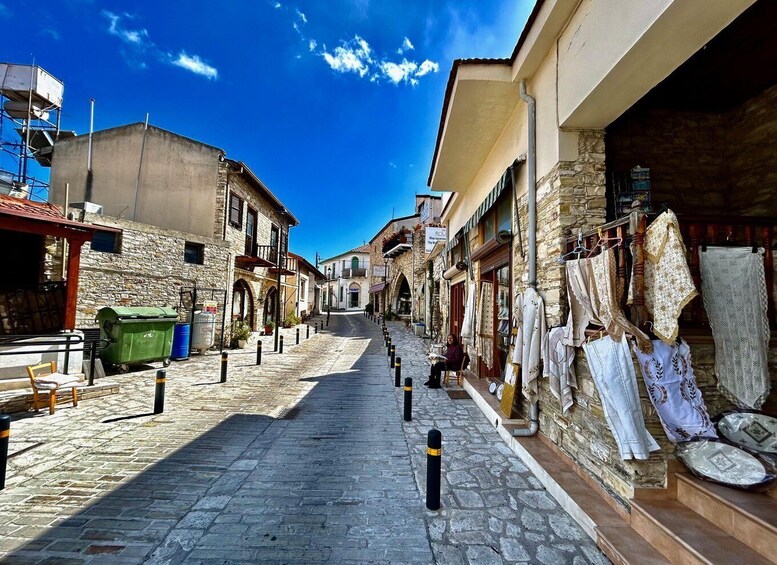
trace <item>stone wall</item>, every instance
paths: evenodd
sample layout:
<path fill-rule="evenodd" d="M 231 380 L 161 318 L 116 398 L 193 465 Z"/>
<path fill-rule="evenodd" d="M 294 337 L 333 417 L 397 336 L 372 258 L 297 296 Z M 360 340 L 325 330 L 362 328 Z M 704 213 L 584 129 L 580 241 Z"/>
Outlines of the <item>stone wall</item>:
<path fill-rule="evenodd" d="M 99 309 L 106 306 L 156 306 L 179 307 L 180 288 L 194 286 L 227 289 L 227 312 L 230 308 L 232 257 L 224 242 L 120 219 L 86 214 L 84 218 L 87 222 L 121 229 L 119 253 L 92 252 L 89 242 L 83 245 L 81 257 L 76 324 L 78 328 L 95 327 L 94 317 Z M 184 246 L 187 241 L 204 245 L 204 265 L 184 263 Z M 52 256 L 61 255 L 61 250 Z"/>
<path fill-rule="evenodd" d="M 691 112 L 651 107 L 644 103 L 635 107 L 607 128 L 607 171 L 627 171 L 637 165 L 650 168 L 654 209 L 665 201 L 676 213 L 777 216 L 777 205 L 773 198 L 773 188 L 777 182 L 777 164 L 772 156 L 777 137 L 777 85 L 726 113 Z"/>

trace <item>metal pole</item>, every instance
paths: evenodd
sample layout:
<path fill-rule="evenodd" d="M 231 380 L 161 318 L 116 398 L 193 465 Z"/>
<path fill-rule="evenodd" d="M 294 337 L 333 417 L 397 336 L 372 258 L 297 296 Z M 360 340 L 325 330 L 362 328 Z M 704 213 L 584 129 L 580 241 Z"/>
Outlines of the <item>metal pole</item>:
<path fill-rule="evenodd" d="M 391 339 L 389 336 L 387 339 L 387 357 L 390 357 L 391 353 Z"/>
<path fill-rule="evenodd" d="M 316 321 L 314 325 L 314 334 L 317 334 L 318 332 L 318 321 Z"/>
<path fill-rule="evenodd" d="M 432 510 L 439 510 L 440 506 L 441 466 L 441 457 L 442 453 L 441 444 L 441 431 L 433 429 L 428 432 L 427 451 L 427 482 L 426 505 L 427 509 Z"/>
<path fill-rule="evenodd" d="M 309 339 L 310 335 L 310 325 L 308 324 L 306 324 L 306 339 Z"/>
<path fill-rule="evenodd" d="M 299 345 L 300 339 L 300 329 L 298 328 L 296 328 L 296 337 L 295 344 L 298 345 Z"/>
<path fill-rule="evenodd" d="M 220 383 L 226 383 L 227 381 L 228 356 L 228 352 L 224 351 L 221 355 L 221 368 Z"/>
<path fill-rule="evenodd" d="M 396 346 L 392 345 L 390 349 L 390 368 L 394 368 L 395 366 L 395 362 Z"/>
<path fill-rule="evenodd" d="M 396 357 L 395 364 L 395 376 L 394 387 L 401 387 L 401 357 Z"/>
<path fill-rule="evenodd" d="M 256 365 L 261 365 L 262 353 L 262 341 L 258 339 L 257 343 L 256 356 Z"/>
<path fill-rule="evenodd" d="M 166 377 L 166 370 L 161 369 L 156 372 L 156 383 L 154 405 L 154 414 L 161 414 L 164 410 L 164 401 Z"/>
<path fill-rule="evenodd" d="M 94 386 L 94 378 L 96 358 L 97 342 L 93 341 L 90 345 L 90 352 L 89 357 L 90 359 L 89 363 L 90 365 L 88 379 L 88 386 Z"/>
<path fill-rule="evenodd" d="M 283 354 L 284 337 L 281 335 L 279 339 L 279 354 Z"/>
<path fill-rule="evenodd" d="M 412 378 L 406 376 L 404 383 L 404 406 L 403 417 L 404 421 L 412 421 Z"/>
<path fill-rule="evenodd" d="M 10 427 L 11 419 L 9 415 L 2 414 L 0 417 L 0 490 L 4 490 L 5 485 L 8 450 L 10 434 Z"/>

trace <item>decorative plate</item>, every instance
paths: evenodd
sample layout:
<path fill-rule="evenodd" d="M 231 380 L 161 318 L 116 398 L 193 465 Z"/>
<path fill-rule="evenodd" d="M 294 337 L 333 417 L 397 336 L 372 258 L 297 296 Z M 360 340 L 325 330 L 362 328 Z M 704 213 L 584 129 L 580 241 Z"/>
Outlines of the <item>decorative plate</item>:
<path fill-rule="evenodd" d="M 492 381 L 491 381 L 488 386 L 488 390 L 491 394 L 495 394 L 497 390 L 497 383 Z"/>
<path fill-rule="evenodd" d="M 718 440 L 708 439 L 702 439 L 678 444 L 675 452 L 679 460 L 683 462 L 692 473 L 700 478 L 735 488 L 760 490 L 770 487 L 777 479 L 774 473 L 774 467 L 769 461 L 758 455 L 750 453 L 744 449 Z"/>
<path fill-rule="evenodd" d="M 730 410 L 722 413 L 715 418 L 716 427 L 719 434 L 730 442 L 763 453 L 777 454 L 777 419 L 762 412 L 751 410 Z"/>
<path fill-rule="evenodd" d="M 499 384 L 496 390 L 496 395 L 498 400 L 501 402 L 503 396 L 504 388 L 504 384 L 502 383 L 500 384 Z"/>

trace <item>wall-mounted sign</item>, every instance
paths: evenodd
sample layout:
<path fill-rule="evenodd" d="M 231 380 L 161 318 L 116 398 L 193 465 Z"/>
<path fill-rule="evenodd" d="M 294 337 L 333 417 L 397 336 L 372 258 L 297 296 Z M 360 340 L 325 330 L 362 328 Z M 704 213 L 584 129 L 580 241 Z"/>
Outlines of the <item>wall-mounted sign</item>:
<path fill-rule="evenodd" d="M 386 275 L 385 270 L 386 270 L 384 265 L 374 265 L 373 268 L 373 276 L 380 277 L 382 277 Z"/>
<path fill-rule="evenodd" d="M 447 228 L 443 227 L 426 227 L 425 253 L 430 253 L 436 243 L 441 242 L 445 243 L 447 240 Z"/>

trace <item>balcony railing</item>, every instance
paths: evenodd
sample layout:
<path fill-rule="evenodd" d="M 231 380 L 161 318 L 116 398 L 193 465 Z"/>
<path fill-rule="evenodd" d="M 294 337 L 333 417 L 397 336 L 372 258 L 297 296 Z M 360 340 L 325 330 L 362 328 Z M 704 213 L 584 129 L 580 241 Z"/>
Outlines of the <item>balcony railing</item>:
<path fill-rule="evenodd" d="M 365 277 L 367 273 L 366 267 L 362 267 L 356 268 L 349 267 L 342 270 L 342 277 L 345 278 L 361 277 Z"/>

